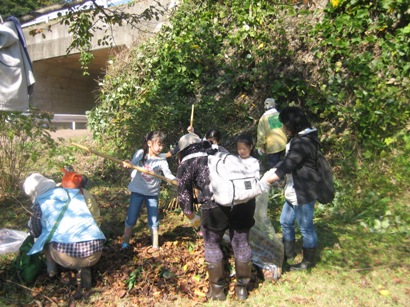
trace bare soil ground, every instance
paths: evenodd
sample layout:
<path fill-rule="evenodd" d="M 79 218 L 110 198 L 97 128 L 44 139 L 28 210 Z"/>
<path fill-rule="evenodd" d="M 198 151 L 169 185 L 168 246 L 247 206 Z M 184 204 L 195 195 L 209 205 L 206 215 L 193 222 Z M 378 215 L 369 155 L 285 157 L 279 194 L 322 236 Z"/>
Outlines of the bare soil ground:
<path fill-rule="evenodd" d="M 57 131 L 49 133 L 53 139 L 56 139 L 61 138 L 66 139 L 74 137 L 85 136 L 90 136 L 92 132 L 87 129 L 75 129 L 77 130 L 69 129 L 58 129 Z"/>

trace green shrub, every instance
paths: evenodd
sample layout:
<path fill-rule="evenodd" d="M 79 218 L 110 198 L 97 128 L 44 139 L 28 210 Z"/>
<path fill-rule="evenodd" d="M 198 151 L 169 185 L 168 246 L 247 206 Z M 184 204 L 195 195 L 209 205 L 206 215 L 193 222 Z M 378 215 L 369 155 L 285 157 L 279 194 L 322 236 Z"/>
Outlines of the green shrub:
<path fill-rule="evenodd" d="M 103 144 L 111 143 L 110 150 L 129 153 L 142 145 L 144 135 L 150 130 L 162 130 L 169 135 L 167 142 L 173 144 L 185 132 L 190 122 L 191 105 L 195 104 L 194 126 L 197 132 L 204 134 L 208 129 L 220 129 L 226 137 L 224 141 L 229 147 L 234 136 L 242 132 L 254 131 L 258 119 L 263 111 L 263 102 L 267 96 L 280 97 L 280 103 L 282 107 L 306 88 L 306 84 L 300 75 L 300 69 L 295 69 L 293 63 L 294 47 L 289 45 L 285 29 L 290 22 L 287 15 L 296 13 L 290 5 L 281 11 L 269 1 L 262 1 L 255 4 L 251 1 L 233 1 L 228 3 L 195 1 L 185 1 L 170 19 L 171 26 L 163 28 L 157 36 L 122 57 L 118 57 L 102 82 L 99 103 L 89 114 L 89 125 L 95 136 Z"/>
<path fill-rule="evenodd" d="M 389 140 L 406 125 L 409 117 L 410 82 L 409 78 L 410 68 L 410 25 L 409 2 L 400 0 L 372 1 L 336 1 L 328 2 L 322 22 L 317 23 L 312 35 L 319 41 L 315 54 L 321 69 L 316 86 L 321 89 L 322 101 L 310 100 L 307 105 L 316 112 L 320 114 L 322 119 L 328 119 L 336 130 L 337 140 L 343 152 L 350 148 L 360 155 L 364 154 L 367 158 L 374 157 L 384 150 L 391 150 Z"/>
<path fill-rule="evenodd" d="M 25 114 L 14 112 L 0 112 L 0 192 L 6 194 L 14 192 L 18 189 L 21 181 L 30 169 L 30 168 L 44 153 L 46 149 L 54 148 L 55 144 L 48 131 L 52 129 L 50 120 L 52 115 L 45 113 L 41 113 L 33 112 L 29 114 Z"/>

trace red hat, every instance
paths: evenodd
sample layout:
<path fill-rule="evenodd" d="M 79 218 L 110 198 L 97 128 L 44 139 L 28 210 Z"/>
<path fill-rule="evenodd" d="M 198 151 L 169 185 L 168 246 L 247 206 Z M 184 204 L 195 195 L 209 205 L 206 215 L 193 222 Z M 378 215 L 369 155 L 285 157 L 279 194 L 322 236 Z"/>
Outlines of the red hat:
<path fill-rule="evenodd" d="M 80 174 L 73 172 L 68 171 L 63 168 L 62 167 L 62 172 L 64 173 L 61 184 L 63 188 L 79 188 L 82 180 L 82 176 Z"/>

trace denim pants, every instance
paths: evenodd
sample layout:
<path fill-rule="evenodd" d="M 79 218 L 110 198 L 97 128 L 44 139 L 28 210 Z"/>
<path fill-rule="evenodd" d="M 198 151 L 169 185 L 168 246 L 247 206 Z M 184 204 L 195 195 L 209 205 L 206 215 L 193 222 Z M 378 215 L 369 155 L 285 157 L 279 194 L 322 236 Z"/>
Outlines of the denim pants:
<path fill-rule="evenodd" d="M 269 167 L 270 169 L 275 167 L 281 160 L 284 155 L 285 151 L 281 151 L 276 153 L 270 154 L 268 154 L 268 161 Z"/>
<path fill-rule="evenodd" d="M 313 222 L 315 201 L 308 203 L 300 205 L 294 206 L 287 201 L 285 201 L 280 218 L 281 228 L 282 226 L 283 241 L 295 241 L 295 219 L 297 223 L 302 235 L 303 239 L 303 248 L 317 248 L 317 236 Z"/>
<path fill-rule="evenodd" d="M 158 196 L 148 196 L 133 192 L 132 191 L 130 198 L 130 202 L 127 215 L 125 222 L 125 227 L 134 227 L 139 216 L 141 208 L 144 202 L 147 208 L 148 218 L 148 225 L 150 229 L 154 228 L 158 228 L 159 224 L 158 213 Z"/>

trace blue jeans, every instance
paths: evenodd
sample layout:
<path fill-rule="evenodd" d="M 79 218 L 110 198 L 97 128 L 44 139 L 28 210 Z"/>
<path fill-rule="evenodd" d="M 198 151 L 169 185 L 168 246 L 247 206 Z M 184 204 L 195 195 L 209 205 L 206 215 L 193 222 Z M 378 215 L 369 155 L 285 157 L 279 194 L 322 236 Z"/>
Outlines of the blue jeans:
<path fill-rule="evenodd" d="M 125 227 L 134 227 L 139 216 L 141 208 L 144 202 L 147 208 L 148 218 L 148 225 L 150 229 L 159 227 L 158 210 L 158 196 L 148 196 L 133 192 L 132 191 L 130 198 L 130 204 L 128 210 L 127 216 L 125 222 Z"/>
<path fill-rule="evenodd" d="M 269 169 L 274 168 L 281 160 L 284 155 L 285 151 L 281 151 L 276 153 L 270 154 L 268 154 L 268 159 Z"/>
<path fill-rule="evenodd" d="M 317 236 L 313 222 L 315 201 L 308 203 L 296 206 L 294 206 L 287 201 L 285 201 L 280 218 L 281 228 L 282 226 L 283 241 L 295 241 L 295 219 L 297 223 L 302 235 L 303 239 L 303 248 L 317 248 Z"/>

